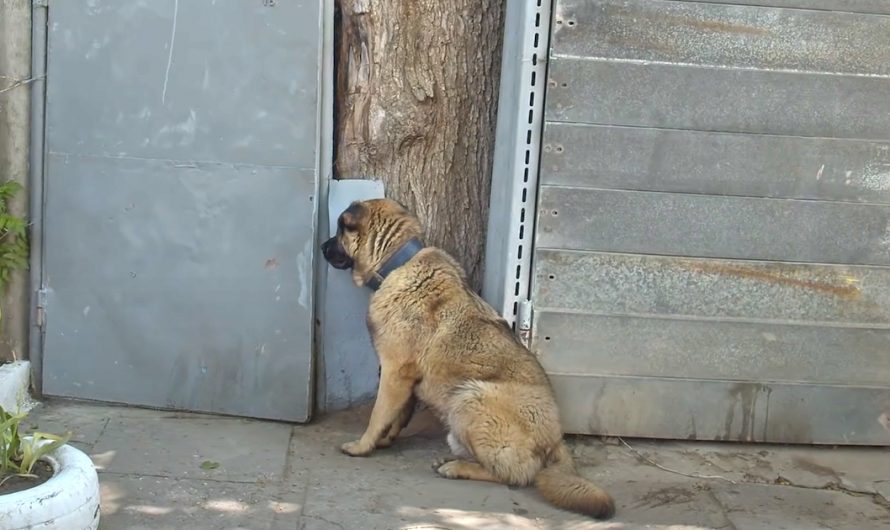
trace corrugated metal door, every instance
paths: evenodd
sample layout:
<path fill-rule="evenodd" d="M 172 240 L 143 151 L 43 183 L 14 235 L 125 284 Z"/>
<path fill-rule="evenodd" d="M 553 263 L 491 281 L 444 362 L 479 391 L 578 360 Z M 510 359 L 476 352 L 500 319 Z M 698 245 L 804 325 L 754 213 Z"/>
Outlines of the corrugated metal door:
<path fill-rule="evenodd" d="M 890 5 L 884 1 L 807 0 L 716 2 L 648 0 L 558 0 L 554 5 L 542 151 L 533 286 L 533 345 L 550 373 L 570 432 L 687 439 L 890 445 L 890 15 Z"/>
<path fill-rule="evenodd" d="M 62 0 L 49 5 L 44 281 L 45 311 L 43 387 L 46 394 L 159 407 L 299 421 L 310 417 L 313 267 L 320 69 L 320 1 L 268 1 L 162 0 L 149 2 Z"/>

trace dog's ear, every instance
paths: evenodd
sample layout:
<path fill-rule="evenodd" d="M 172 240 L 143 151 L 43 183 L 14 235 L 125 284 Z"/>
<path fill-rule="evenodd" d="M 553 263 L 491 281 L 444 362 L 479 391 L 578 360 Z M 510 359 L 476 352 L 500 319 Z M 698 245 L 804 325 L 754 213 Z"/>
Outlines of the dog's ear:
<path fill-rule="evenodd" d="M 351 204 L 341 215 L 339 220 L 342 228 L 349 230 L 354 230 L 358 228 L 360 219 L 364 210 L 362 204 L 357 201 Z"/>

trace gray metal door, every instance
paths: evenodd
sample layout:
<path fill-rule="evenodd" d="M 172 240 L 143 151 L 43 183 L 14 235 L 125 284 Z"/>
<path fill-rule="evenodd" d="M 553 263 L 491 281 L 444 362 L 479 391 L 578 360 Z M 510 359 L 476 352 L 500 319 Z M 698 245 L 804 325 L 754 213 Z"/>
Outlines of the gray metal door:
<path fill-rule="evenodd" d="M 317 187 L 321 21 L 319 1 L 111 0 L 60 0 L 49 5 L 43 292 L 45 318 L 42 384 L 45 394 L 158 407 L 298 421 L 308 419 L 311 407 L 313 274 Z"/>
<path fill-rule="evenodd" d="M 618 0 L 557 0 L 554 5 L 540 172 L 533 278 L 533 345 L 550 373 L 570 432 L 687 439 L 890 445 L 890 15 L 888 2 L 833 0 L 714 1 Z"/>

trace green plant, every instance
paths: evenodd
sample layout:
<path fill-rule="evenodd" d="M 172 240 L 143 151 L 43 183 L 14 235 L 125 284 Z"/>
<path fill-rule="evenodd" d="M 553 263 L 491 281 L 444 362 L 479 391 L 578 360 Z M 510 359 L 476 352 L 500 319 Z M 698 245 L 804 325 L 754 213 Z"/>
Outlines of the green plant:
<path fill-rule="evenodd" d="M 29 247 L 27 230 L 28 224 L 24 219 L 10 213 L 9 208 L 9 200 L 24 188 L 18 182 L 10 180 L 0 185 L 0 291 L 4 291 L 13 271 L 28 268 Z"/>
<path fill-rule="evenodd" d="M 70 438 L 70 433 L 61 436 L 40 432 L 33 432 L 30 438 L 23 438 L 20 432 L 21 423 L 28 415 L 24 413 L 11 414 L 0 406 L 0 485 L 13 476 L 34 478 L 33 467 L 38 460 L 67 443 Z"/>

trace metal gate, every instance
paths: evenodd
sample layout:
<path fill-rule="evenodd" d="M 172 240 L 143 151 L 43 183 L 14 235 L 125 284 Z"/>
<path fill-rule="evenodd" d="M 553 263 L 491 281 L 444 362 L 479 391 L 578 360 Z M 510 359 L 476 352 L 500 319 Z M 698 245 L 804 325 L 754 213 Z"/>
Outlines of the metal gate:
<path fill-rule="evenodd" d="M 313 276 L 320 104 L 321 20 L 320 1 L 269 1 L 161 0 L 152 2 L 88 0 L 49 1 L 43 235 L 43 274 L 39 307 L 43 329 L 42 383 L 45 394 L 158 407 L 298 421 L 309 419 L 311 405 Z"/>
<path fill-rule="evenodd" d="M 529 305 L 517 283 L 514 309 L 520 331 L 529 326 L 530 342 L 553 380 L 568 432 L 707 440 L 890 445 L 890 15 L 888 3 L 839 0 L 708 1 L 628 0 L 557 0 L 552 7 L 548 58 L 546 100 L 537 107 L 518 97 L 528 110 L 528 128 L 543 120 L 537 187 L 536 219 L 533 262 L 527 274 L 517 259 L 516 279 L 530 275 Z M 524 162 L 536 169 L 537 146 L 529 133 Z M 525 36 L 534 35 L 534 16 L 525 17 Z M 548 15 L 549 5 L 538 2 L 538 14 Z M 502 307 L 509 316 L 511 296 Z"/>

